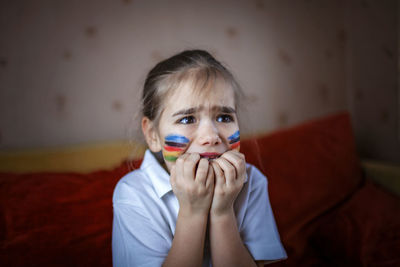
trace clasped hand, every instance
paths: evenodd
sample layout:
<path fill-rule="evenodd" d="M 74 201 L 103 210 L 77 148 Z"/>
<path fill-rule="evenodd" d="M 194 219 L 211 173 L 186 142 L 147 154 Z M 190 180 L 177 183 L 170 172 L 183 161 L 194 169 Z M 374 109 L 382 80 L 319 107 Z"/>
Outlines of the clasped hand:
<path fill-rule="evenodd" d="M 213 216 L 223 215 L 232 211 L 234 202 L 243 186 L 246 176 L 245 155 L 233 150 L 226 152 L 218 158 L 210 161 L 208 159 L 202 158 L 197 153 L 181 155 L 177 160 L 175 165 L 171 168 L 171 175 L 170 180 L 173 191 L 178 199 L 181 212 L 192 215 L 199 214 L 203 215 L 210 214 Z"/>

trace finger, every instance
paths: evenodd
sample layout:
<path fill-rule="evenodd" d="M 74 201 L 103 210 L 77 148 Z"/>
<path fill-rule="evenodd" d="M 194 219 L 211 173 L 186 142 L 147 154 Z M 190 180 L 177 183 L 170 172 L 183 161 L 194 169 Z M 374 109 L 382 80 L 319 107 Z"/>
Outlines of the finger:
<path fill-rule="evenodd" d="M 209 163 L 207 159 L 203 158 L 201 159 L 200 159 L 196 172 L 195 182 L 205 185 L 207 177 L 209 167 Z"/>
<path fill-rule="evenodd" d="M 215 178 L 214 180 L 215 175 L 214 170 L 211 164 L 211 162 L 208 166 L 208 171 L 206 181 L 206 188 L 209 188 L 214 186 L 214 182 Z"/>
<path fill-rule="evenodd" d="M 240 160 L 240 156 L 238 154 L 231 150 L 232 151 L 228 151 L 222 154 L 221 157 L 225 158 L 226 159 L 230 162 L 232 163 L 236 162 Z"/>
<path fill-rule="evenodd" d="M 229 186 L 235 183 L 236 177 L 236 170 L 234 166 L 226 159 L 222 157 L 221 157 L 216 160 L 217 164 L 218 163 L 224 174 L 227 186 Z"/>
<path fill-rule="evenodd" d="M 234 157 L 242 160 L 245 161 L 245 155 L 236 150 L 230 150 L 226 152 L 221 155 L 221 157 L 226 156 L 232 156 Z"/>
<path fill-rule="evenodd" d="M 196 169 L 196 167 L 200 159 L 200 155 L 198 153 L 194 153 L 189 155 L 185 158 L 185 160 L 183 166 L 183 170 L 184 178 L 189 180 L 194 181 Z"/>
<path fill-rule="evenodd" d="M 212 161 L 211 163 L 214 171 L 214 182 L 216 187 L 220 187 L 224 185 L 225 183 L 225 178 L 222 170 L 218 163 L 216 161 Z"/>
<path fill-rule="evenodd" d="M 183 171 L 185 159 L 188 157 L 188 154 L 184 154 L 179 157 L 178 158 L 175 163 L 175 177 L 176 175 L 175 181 L 177 181 L 183 178 L 184 173 Z"/>
<path fill-rule="evenodd" d="M 239 152 L 235 151 L 229 151 L 220 156 L 224 158 L 235 167 L 237 176 L 236 178 L 241 178 L 244 174 L 246 169 L 245 158 L 243 154 Z"/>
<path fill-rule="evenodd" d="M 173 165 L 170 170 L 170 182 L 172 187 L 174 187 L 176 182 L 176 165 Z"/>

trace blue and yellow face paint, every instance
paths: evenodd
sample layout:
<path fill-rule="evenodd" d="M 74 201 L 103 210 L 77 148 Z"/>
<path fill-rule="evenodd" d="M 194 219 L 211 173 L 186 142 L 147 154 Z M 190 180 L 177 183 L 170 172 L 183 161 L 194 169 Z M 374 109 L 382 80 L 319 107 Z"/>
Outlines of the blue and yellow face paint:
<path fill-rule="evenodd" d="M 235 149 L 235 150 L 239 151 L 240 149 L 240 132 L 239 130 L 235 132 L 235 133 L 228 137 L 230 149 L 231 150 Z"/>
<path fill-rule="evenodd" d="M 176 134 L 172 134 L 165 137 L 165 143 L 164 147 L 163 152 L 164 159 L 168 161 L 175 162 L 180 155 L 184 153 L 187 146 L 190 140 L 184 136 Z"/>

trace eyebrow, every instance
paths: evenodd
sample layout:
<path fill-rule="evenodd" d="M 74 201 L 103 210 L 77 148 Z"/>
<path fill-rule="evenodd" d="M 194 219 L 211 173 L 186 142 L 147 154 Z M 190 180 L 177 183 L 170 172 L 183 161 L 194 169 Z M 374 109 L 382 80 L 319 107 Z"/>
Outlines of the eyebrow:
<path fill-rule="evenodd" d="M 226 106 L 221 106 L 223 107 L 216 107 L 217 110 L 219 110 L 224 113 L 236 113 L 236 110 L 234 108 Z"/>
<path fill-rule="evenodd" d="M 195 112 L 199 109 L 197 108 L 188 108 L 190 109 L 185 109 L 178 111 L 171 116 L 175 116 L 182 115 L 187 115 L 197 113 Z"/>
<path fill-rule="evenodd" d="M 175 112 L 172 116 L 184 115 L 188 115 L 196 113 L 198 111 L 203 109 L 203 107 L 199 107 L 201 108 L 193 108 L 185 109 Z M 234 108 L 227 106 L 214 106 L 213 105 L 212 110 L 216 110 L 221 112 L 224 113 L 233 114 L 231 113 L 236 113 L 236 111 Z"/>

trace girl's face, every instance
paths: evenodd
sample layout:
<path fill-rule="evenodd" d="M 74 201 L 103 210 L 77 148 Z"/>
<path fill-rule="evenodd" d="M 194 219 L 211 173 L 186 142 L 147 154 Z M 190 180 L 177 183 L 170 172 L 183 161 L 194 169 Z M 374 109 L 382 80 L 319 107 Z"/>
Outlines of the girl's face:
<path fill-rule="evenodd" d="M 185 83 L 166 99 L 165 106 L 160 118 L 158 130 L 158 135 L 162 148 L 163 155 L 167 166 L 169 170 L 179 156 L 184 153 L 199 153 L 202 157 L 211 158 L 215 158 L 230 149 L 239 149 L 240 143 L 238 122 L 235 107 L 234 92 L 230 85 L 223 82 L 216 83 L 214 88 L 207 94 L 200 96 L 194 93 L 190 82 Z"/>

